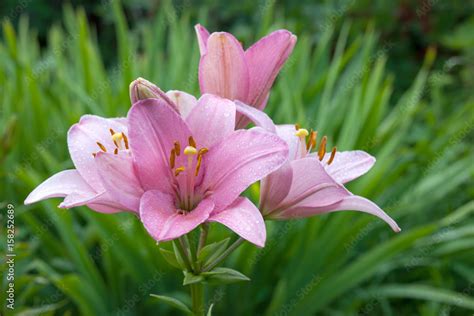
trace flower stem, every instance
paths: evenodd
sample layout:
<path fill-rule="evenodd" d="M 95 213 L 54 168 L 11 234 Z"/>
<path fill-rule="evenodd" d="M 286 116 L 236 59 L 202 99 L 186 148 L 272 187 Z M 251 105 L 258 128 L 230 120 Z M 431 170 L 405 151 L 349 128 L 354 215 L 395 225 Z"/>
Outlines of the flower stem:
<path fill-rule="evenodd" d="M 210 271 L 225 259 L 235 250 L 245 241 L 244 239 L 240 237 L 239 239 L 238 239 L 218 257 L 212 262 L 205 266 L 202 270 L 204 272 Z"/>
<path fill-rule="evenodd" d="M 182 239 L 180 237 L 176 243 L 177 248 L 185 264 L 188 271 L 192 271 L 192 267 L 190 257 L 189 259 L 189 254 L 185 247 Z"/>
<path fill-rule="evenodd" d="M 197 252 L 198 256 L 200 252 L 205 245 L 207 238 L 209 227 L 207 223 L 205 223 L 201 225 L 201 230 L 198 247 Z"/>
<path fill-rule="evenodd" d="M 193 313 L 197 316 L 201 316 L 205 315 L 204 296 L 204 284 L 202 283 L 195 283 L 190 285 L 191 296 L 192 302 L 192 309 Z"/>

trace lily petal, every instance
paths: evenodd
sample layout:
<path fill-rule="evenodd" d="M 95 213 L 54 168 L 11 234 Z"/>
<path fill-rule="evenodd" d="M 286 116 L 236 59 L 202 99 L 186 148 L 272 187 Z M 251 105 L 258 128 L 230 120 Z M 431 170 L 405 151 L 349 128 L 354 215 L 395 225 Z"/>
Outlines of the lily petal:
<path fill-rule="evenodd" d="M 207 29 L 200 24 L 196 24 L 195 26 L 196 36 L 197 34 L 198 43 L 200 51 L 201 56 L 202 56 L 206 53 L 207 49 L 207 42 L 210 35 Z"/>
<path fill-rule="evenodd" d="M 130 129 L 129 138 L 130 147 L 133 153 L 139 178 L 145 190 L 158 189 L 165 192 L 172 192 L 171 182 L 172 173 L 169 163 L 169 156 L 176 140 L 183 146 L 187 146 L 188 138 L 191 134 L 186 124 L 180 116 L 162 101 L 157 99 L 146 99 L 138 102 L 133 105 L 128 115 Z"/>
<path fill-rule="evenodd" d="M 277 125 L 276 127 L 277 135 L 281 138 L 288 144 L 289 150 L 289 161 L 294 160 L 302 158 L 302 153 L 301 146 L 299 138 L 295 135 L 296 131 L 295 125 L 287 124 L 282 125 Z"/>
<path fill-rule="evenodd" d="M 96 192 L 86 183 L 77 170 L 74 169 L 70 170 L 65 170 L 55 174 L 36 187 L 28 196 L 23 203 L 27 205 L 46 199 L 56 197 L 65 197 L 75 192 L 79 193 L 83 195 L 92 196 L 96 195 Z"/>
<path fill-rule="evenodd" d="M 199 99 L 198 104 L 191 112 L 186 119 L 186 121 L 195 139 L 199 145 L 209 148 L 214 144 L 226 138 L 234 131 L 235 123 L 236 108 L 234 102 L 209 94 L 205 94 Z"/>
<path fill-rule="evenodd" d="M 166 93 L 166 94 L 170 99 L 177 107 L 179 112 L 183 118 L 186 118 L 194 107 L 196 106 L 197 102 L 196 98 L 192 95 L 182 91 L 176 90 L 171 90 L 167 92 Z"/>
<path fill-rule="evenodd" d="M 242 115 L 251 120 L 255 125 L 264 129 L 270 132 L 275 133 L 276 129 L 274 124 L 270 117 L 265 113 L 236 99 L 235 103 L 237 112 Z M 243 124 L 237 124 L 236 128 L 243 128 Z M 247 122 L 247 120 L 244 121 Z"/>
<path fill-rule="evenodd" d="M 140 199 L 144 192 L 136 175 L 131 155 L 127 152 L 119 152 L 119 154 L 103 153 L 101 152 L 96 155 L 95 160 L 98 165 L 98 169 L 104 186 L 110 197 L 115 201 L 122 205 L 127 209 L 132 211 L 138 213 L 139 209 Z"/>
<path fill-rule="evenodd" d="M 266 197 L 265 209 L 262 210 L 263 214 L 269 218 L 279 219 L 286 218 L 293 218 L 300 208 L 313 208 L 327 206 L 338 202 L 351 194 L 343 186 L 335 182 L 327 173 L 319 160 L 309 157 L 289 162 L 292 170 L 292 175 L 290 188 L 283 200 L 280 195 L 285 190 L 278 185 L 275 186 L 276 190 L 269 190 Z M 281 185 L 288 185 L 287 180 Z M 277 177 L 279 180 L 285 175 Z"/>
<path fill-rule="evenodd" d="M 196 208 L 190 212 L 185 214 L 179 213 L 176 207 L 172 196 L 158 191 L 154 190 L 152 191 L 147 191 L 142 197 L 140 204 L 140 217 L 148 233 L 157 241 L 167 241 L 175 239 L 189 232 L 207 220 L 214 207 L 214 203 L 210 199 L 206 199 L 200 202 Z"/>
<path fill-rule="evenodd" d="M 110 197 L 106 191 L 100 193 L 96 193 L 93 195 L 84 195 L 80 193 L 76 192 L 71 193 L 70 195 L 66 196 L 62 203 L 60 203 L 58 207 L 67 209 L 80 206 L 86 205 L 90 208 L 98 212 L 105 213 L 114 213 L 126 211 L 124 207 L 113 200 L 111 196 Z"/>
<path fill-rule="evenodd" d="M 247 49 L 245 53 L 245 58 L 249 68 L 249 78 L 250 82 L 249 87 L 248 103 L 255 106 L 260 109 L 263 109 L 265 99 L 274 81 L 280 70 L 291 53 L 296 43 L 296 36 L 286 30 L 278 30 L 264 37 Z"/>
<path fill-rule="evenodd" d="M 365 198 L 355 195 L 351 195 L 344 198 L 339 202 L 328 206 L 317 208 L 300 208 L 297 212 L 293 212 L 293 218 L 307 217 L 319 214 L 340 211 L 352 210 L 367 213 L 375 216 L 383 220 L 391 227 L 394 232 L 400 232 L 401 230 L 395 221 L 373 202 Z"/>
<path fill-rule="evenodd" d="M 248 68 L 246 63 L 242 46 L 233 35 L 223 32 L 217 32 L 210 35 L 207 42 L 207 52 L 201 58 L 199 66 L 199 77 L 200 89 L 202 94 L 208 93 L 216 95 L 232 100 L 238 100 L 247 101 L 249 86 L 249 77 Z"/>
<path fill-rule="evenodd" d="M 126 120 L 122 119 L 106 119 L 98 116 L 90 115 L 83 115 L 78 123 L 73 125 L 68 132 L 68 145 L 71 158 L 77 170 L 84 180 L 97 192 L 102 192 L 104 189 L 92 154 L 101 150 L 97 143 L 98 142 L 104 146 L 108 151 L 112 151 L 115 147 L 109 129 L 112 129 L 116 132 L 122 132 L 127 133 L 127 129 Z"/>
<path fill-rule="evenodd" d="M 204 165 L 206 169 L 201 188 L 205 192 L 212 192 L 212 196 L 216 204 L 216 209 L 224 209 L 231 203 L 251 184 L 261 179 L 278 168 L 287 160 L 288 150 L 287 145 L 275 134 L 254 130 L 238 130 L 221 142 L 212 147 L 204 157 Z"/>
<path fill-rule="evenodd" d="M 359 177 L 369 171 L 375 163 L 376 159 L 374 157 L 363 151 L 357 150 L 359 151 L 353 151 L 337 152 L 332 163 L 330 165 L 326 165 L 326 169 L 329 174 L 338 182 L 343 184 L 348 182 Z M 324 158 L 323 157 L 323 162 L 327 162 L 330 158 L 330 154 L 326 154 Z"/>
<path fill-rule="evenodd" d="M 266 230 L 263 218 L 257 207 L 249 200 L 243 197 L 239 197 L 226 209 L 210 216 L 208 221 L 213 222 L 217 222 L 223 224 L 243 238 L 259 247 L 264 247 L 266 238 Z"/>

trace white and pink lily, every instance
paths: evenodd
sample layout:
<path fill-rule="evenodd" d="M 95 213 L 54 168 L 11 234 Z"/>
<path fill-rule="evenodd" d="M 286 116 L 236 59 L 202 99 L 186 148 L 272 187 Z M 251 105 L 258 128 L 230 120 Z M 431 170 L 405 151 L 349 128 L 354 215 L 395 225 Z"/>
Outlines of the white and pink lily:
<path fill-rule="evenodd" d="M 279 125 L 276 133 L 289 144 L 289 161 L 281 168 L 262 180 L 260 202 L 260 209 L 266 219 L 282 220 L 308 217 L 319 214 L 347 210 L 353 210 L 368 213 L 376 216 L 385 221 L 396 232 L 401 231 L 397 223 L 373 202 L 360 196 L 354 195 L 345 188 L 344 184 L 366 173 L 375 164 L 375 158 L 362 151 L 354 151 L 336 152 L 335 147 L 330 153 L 326 153 L 326 137 L 323 137 L 318 151 L 311 154 L 311 149 L 316 149 L 316 133 L 290 125 Z"/>

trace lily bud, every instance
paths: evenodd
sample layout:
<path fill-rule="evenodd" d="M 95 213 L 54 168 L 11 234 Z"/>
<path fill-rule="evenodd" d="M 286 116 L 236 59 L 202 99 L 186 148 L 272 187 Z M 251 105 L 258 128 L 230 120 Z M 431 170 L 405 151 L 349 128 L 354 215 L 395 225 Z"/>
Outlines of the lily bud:
<path fill-rule="evenodd" d="M 152 83 L 145 79 L 139 77 L 131 83 L 129 88 L 130 92 L 130 97 L 132 104 L 133 104 L 140 100 L 148 99 L 152 98 L 159 99 L 163 101 L 175 110 L 177 110 L 176 106 L 170 98 L 158 87 Z"/>

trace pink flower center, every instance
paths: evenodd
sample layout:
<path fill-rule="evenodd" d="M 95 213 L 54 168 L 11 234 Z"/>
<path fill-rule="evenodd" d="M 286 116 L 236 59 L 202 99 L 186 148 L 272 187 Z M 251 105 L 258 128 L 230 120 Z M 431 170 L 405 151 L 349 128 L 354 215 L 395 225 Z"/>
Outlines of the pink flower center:
<path fill-rule="evenodd" d="M 129 148 L 128 138 L 124 132 L 116 132 L 111 128 L 109 129 L 111 136 L 111 137 L 115 147 L 113 150 L 114 154 L 118 154 L 119 150 L 128 150 Z M 107 152 L 107 148 L 102 143 L 98 142 L 96 142 L 101 151 L 106 152 Z M 97 152 L 91 154 L 95 157 L 97 153 Z"/>
<path fill-rule="evenodd" d="M 191 135 L 188 140 L 189 145 L 187 146 L 181 151 L 181 144 L 177 141 L 174 142 L 174 146 L 170 152 L 169 165 L 173 174 L 175 182 L 177 201 L 178 207 L 185 212 L 191 211 L 202 199 L 202 194 L 197 194 L 195 191 L 196 181 L 200 173 L 203 156 L 208 152 L 207 148 L 203 147 L 198 150 L 196 143 Z M 182 152 L 185 159 L 178 159 Z M 177 160 L 180 160 L 182 164 L 177 165 Z"/>

